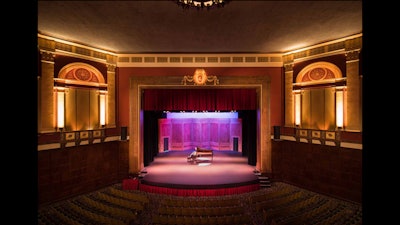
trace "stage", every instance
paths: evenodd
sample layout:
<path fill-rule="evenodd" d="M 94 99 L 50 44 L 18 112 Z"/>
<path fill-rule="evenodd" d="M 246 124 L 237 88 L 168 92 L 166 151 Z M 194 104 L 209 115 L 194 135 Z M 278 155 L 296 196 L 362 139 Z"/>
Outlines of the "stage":
<path fill-rule="evenodd" d="M 185 151 L 167 151 L 159 153 L 151 164 L 143 169 L 139 181 L 138 189 L 151 192 L 174 194 L 177 195 L 220 195 L 241 193 L 260 189 L 258 178 L 254 173 L 255 167 L 247 164 L 247 157 L 243 157 L 240 152 L 224 150 L 215 150 L 212 157 L 205 157 L 204 160 L 197 163 L 187 162 L 187 157 L 193 150 Z"/>

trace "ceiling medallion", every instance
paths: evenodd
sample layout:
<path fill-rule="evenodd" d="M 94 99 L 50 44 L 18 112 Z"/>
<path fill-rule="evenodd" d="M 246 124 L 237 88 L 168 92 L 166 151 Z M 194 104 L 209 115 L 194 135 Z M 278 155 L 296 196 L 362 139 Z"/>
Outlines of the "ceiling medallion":
<path fill-rule="evenodd" d="M 182 7 L 184 9 L 194 8 L 201 9 L 205 8 L 209 9 L 213 7 L 224 7 L 224 5 L 228 3 L 231 0 L 176 0 L 178 5 Z"/>
<path fill-rule="evenodd" d="M 185 85 L 188 83 L 186 82 L 193 82 L 195 86 L 196 85 L 206 85 L 206 82 L 214 82 L 214 86 L 215 85 L 219 84 L 219 81 L 217 77 L 215 76 L 208 76 L 205 70 L 203 69 L 196 69 L 194 74 L 193 76 L 187 75 L 184 76 L 181 83 Z"/>

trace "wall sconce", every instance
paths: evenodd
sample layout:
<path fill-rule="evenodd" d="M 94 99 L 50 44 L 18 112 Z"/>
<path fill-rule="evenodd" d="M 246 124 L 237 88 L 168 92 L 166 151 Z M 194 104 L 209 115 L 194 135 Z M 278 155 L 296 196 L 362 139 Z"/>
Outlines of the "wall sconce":
<path fill-rule="evenodd" d="M 296 91 L 295 93 L 294 91 L 294 102 L 295 118 L 295 126 L 300 126 L 301 120 L 301 95 L 300 91 Z"/>
<path fill-rule="evenodd" d="M 57 113 L 57 128 L 61 130 L 64 128 L 65 124 L 65 88 L 63 87 L 56 87 L 56 95 Z"/>
<path fill-rule="evenodd" d="M 337 89 L 336 92 L 336 125 L 339 129 L 343 128 L 343 120 L 344 98 L 344 94 L 343 89 Z"/>
<path fill-rule="evenodd" d="M 105 126 L 106 122 L 106 95 L 107 91 L 99 91 L 99 108 L 100 122 L 100 126 L 103 127 Z"/>

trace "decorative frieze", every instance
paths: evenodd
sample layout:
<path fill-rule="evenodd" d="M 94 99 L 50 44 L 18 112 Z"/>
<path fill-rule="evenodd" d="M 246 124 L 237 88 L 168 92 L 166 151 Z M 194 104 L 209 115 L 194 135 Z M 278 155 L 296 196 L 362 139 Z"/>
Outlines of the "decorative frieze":
<path fill-rule="evenodd" d="M 55 51 L 56 47 L 56 43 L 55 41 L 42 38 L 38 38 L 38 45 L 41 50 L 51 51 Z"/>
<path fill-rule="evenodd" d="M 144 62 L 147 63 L 154 63 L 156 61 L 155 58 L 156 57 L 144 57 Z"/>
<path fill-rule="evenodd" d="M 93 48 L 88 46 L 78 44 L 61 40 L 47 36 L 38 34 L 38 46 L 41 51 L 59 52 L 58 54 L 65 54 L 88 59 L 98 61 L 106 61 L 112 64 L 117 62 L 117 56 L 102 50 Z"/>
<path fill-rule="evenodd" d="M 245 57 L 245 62 L 256 62 L 256 57 Z"/>
<path fill-rule="evenodd" d="M 208 62 L 211 63 L 217 63 L 218 61 L 218 57 L 208 57 Z"/>
<path fill-rule="evenodd" d="M 346 51 L 360 49 L 362 48 L 362 38 L 360 37 L 356 37 L 358 38 L 350 39 L 345 41 L 345 47 Z"/>
<path fill-rule="evenodd" d="M 160 63 L 167 63 L 168 61 L 168 57 L 157 57 L 157 62 Z"/>
<path fill-rule="evenodd" d="M 232 61 L 235 62 L 243 62 L 243 57 L 232 57 Z"/>
<path fill-rule="evenodd" d="M 282 54 L 207 54 L 178 54 L 180 55 L 172 54 L 120 54 L 118 57 L 118 67 L 158 67 L 162 66 L 175 67 L 184 67 L 193 66 L 204 67 L 208 66 L 212 67 L 216 66 L 251 67 L 282 67 Z"/>
<path fill-rule="evenodd" d="M 106 58 L 107 55 L 106 54 L 101 52 L 93 51 L 93 57 L 101 59 L 105 59 L 106 61 L 107 57 Z"/>
<path fill-rule="evenodd" d="M 61 148 L 73 146 L 78 146 L 88 144 L 99 143 L 104 142 L 105 138 L 105 134 L 104 129 L 99 129 L 101 130 L 88 130 L 69 132 L 61 132 L 60 140 L 60 144 Z"/>
<path fill-rule="evenodd" d="M 326 145 L 340 146 L 341 141 L 340 136 L 340 132 L 339 130 L 335 131 L 319 130 L 307 129 L 296 128 L 296 131 L 295 138 L 297 142 L 301 142 Z"/>
<path fill-rule="evenodd" d="M 329 52 L 337 51 L 345 48 L 345 43 L 343 42 L 337 42 L 339 43 L 334 43 L 327 46 L 328 47 L 327 50 Z"/>
<path fill-rule="evenodd" d="M 196 57 L 194 58 L 196 63 L 202 63 L 206 62 L 206 57 Z"/>
<path fill-rule="evenodd" d="M 192 63 L 193 61 L 193 57 L 182 57 L 182 62 L 185 63 Z"/>
<path fill-rule="evenodd" d="M 56 49 L 66 52 L 68 52 L 75 53 L 73 49 L 72 45 L 71 45 L 64 43 L 56 42 Z"/>
<path fill-rule="evenodd" d="M 358 49 L 358 50 L 362 48 L 362 34 L 357 34 L 359 35 L 355 35 L 341 39 L 312 46 L 303 49 L 299 49 L 295 51 L 286 53 L 286 55 L 283 55 L 283 62 L 285 63 L 293 61 L 302 61 L 307 60 L 313 58 L 331 55 L 333 54 L 337 54 L 342 51 L 349 51 Z"/>

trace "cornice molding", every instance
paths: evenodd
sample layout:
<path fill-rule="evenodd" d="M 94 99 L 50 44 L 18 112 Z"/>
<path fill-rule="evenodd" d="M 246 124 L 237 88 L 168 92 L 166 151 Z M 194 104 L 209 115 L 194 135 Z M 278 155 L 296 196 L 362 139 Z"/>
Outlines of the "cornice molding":
<path fill-rule="evenodd" d="M 56 54 L 65 55 L 87 59 L 95 61 L 103 62 L 120 67 L 282 67 L 286 64 L 308 60 L 316 58 L 345 53 L 351 51 L 360 50 L 362 46 L 362 33 L 316 45 L 282 54 L 273 53 L 269 54 L 255 53 L 226 53 L 216 54 L 212 53 L 208 54 L 203 53 L 179 54 L 181 53 L 129 54 L 118 54 L 87 46 L 54 38 L 40 34 L 38 34 L 38 42 L 39 50 L 56 53 Z"/>
<path fill-rule="evenodd" d="M 284 63 L 300 62 L 323 57 L 341 54 L 344 54 L 349 51 L 360 50 L 362 46 L 362 33 L 344 38 L 343 38 L 332 41 L 323 43 L 294 51 L 283 54 L 282 56 Z"/>
<path fill-rule="evenodd" d="M 117 66 L 120 67 L 283 67 L 282 54 L 248 54 L 242 53 L 206 54 L 202 53 L 196 54 L 182 54 L 172 53 L 170 54 L 122 54 L 118 55 L 118 59 Z"/>
<path fill-rule="evenodd" d="M 116 54 L 99 49 L 94 48 L 79 44 L 62 40 L 39 34 L 38 35 L 38 47 L 41 52 L 51 52 L 55 54 L 62 55 L 70 56 L 79 58 L 91 60 L 91 61 L 106 62 L 110 64 L 116 64 L 117 60 Z"/>

